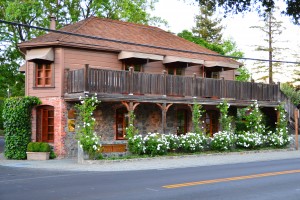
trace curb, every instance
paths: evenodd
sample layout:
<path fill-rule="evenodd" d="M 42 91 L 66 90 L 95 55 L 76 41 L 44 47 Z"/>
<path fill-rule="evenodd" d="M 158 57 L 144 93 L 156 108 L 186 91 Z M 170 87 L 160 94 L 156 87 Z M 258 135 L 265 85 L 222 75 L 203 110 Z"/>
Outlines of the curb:
<path fill-rule="evenodd" d="M 155 160 L 169 160 L 181 158 L 188 158 L 207 157 L 220 156 L 225 155 L 223 156 L 230 155 L 237 155 L 252 154 L 276 152 L 280 152 L 297 151 L 296 149 L 292 148 L 288 149 L 284 149 L 264 150 L 254 150 L 250 151 L 232 152 L 206 153 L 200 154 L 188 155 L 168 156 L 162 156 L 143 158 L 124 159 L 108 160 L 82 160 L 77 164 L 88 164 L 93 165 L 100 164 L 98 165 L 105 164 L 109 164 L 127 162 L 145 161 L 150 160 L 148 161 Z"/>

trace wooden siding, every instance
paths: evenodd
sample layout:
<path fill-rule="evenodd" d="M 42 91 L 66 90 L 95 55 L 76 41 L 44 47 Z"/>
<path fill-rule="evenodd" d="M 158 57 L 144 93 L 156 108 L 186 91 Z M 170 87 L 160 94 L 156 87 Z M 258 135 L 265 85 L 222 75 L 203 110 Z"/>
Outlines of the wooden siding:
<path fill-rule="evenodd" d="M 70 70 L 79 69 L 83 66 L 88 63 L 91 66 L 95 68 L 107 69 L 114 70 L 121 70 L 122 68 L 122 62 L 118 60 L 118 53 L 99 51 L 86 50 L 74 49 L 67 48 L 65 49 L 64 50 L 64 64 L 65 68 L 69 68 Z"/>
<path fill-rule="evenodd" d="M 240 82 L 228 80 L 178 76 L 158 74 L 151 74 L 138 72 L 106 70 L 90 68 L 86 67 L 85 69 L 74 70 L 68 72 L 68 81 L 67 93 L 77 93 L 87 91 L 94 93 L 107 94 L 124 94 L 147 95 L 157 95 L 173 97 L 189 97 L 212 98 L 225 98 L 239 100 L 277 101 L 279 97 L 279 86 L 274 84 L 275 85 L 247 82 Z"/>
<path fill-rule="evenodd" d="M 229 70 L 221 72 L 220 73 L 220 78 L 224 78 L 226 80 L 235 80 L 235 74 L 234 70 Z"/>
<path fill-rule="evenodd" d="M 28 70 L 26 71 L 27 75 L 27 81 L 28 85 L 27 89 L 28 93 L 26 93 L 30 96 L 45 97 L 57 97 L 61 96 L 62 92 L 61 82 L 62 78 L 61 76 L 62 76 L 60 65 L 61 61 L 61 53 L 62 49 L 60 48 L 56 48 L 55 50 L 54 48 L 55 55 L 55 59 L 54 63 L 51 64 L 52 68 L 53 71 L 54 69 L 54 79 L 51 80 L 54 81 L 53 87 L 35 87 L 34 82 L 35 84 L 35 76 L 34 78 L 35 72 L 34 74 L 35 68 L 35 63 L 30 61 L 27 62 L 28 66 Z"/>
<path fill-rule="evenodd" d="M 162 71 L 165 70 L 165 66 L 163 65 L 162 61 L 157 61 L 155 62 L 150 62 L 144 65 L 143 68 L 143 72 L 147 73 L 156 74 L 162 74 Z"/>

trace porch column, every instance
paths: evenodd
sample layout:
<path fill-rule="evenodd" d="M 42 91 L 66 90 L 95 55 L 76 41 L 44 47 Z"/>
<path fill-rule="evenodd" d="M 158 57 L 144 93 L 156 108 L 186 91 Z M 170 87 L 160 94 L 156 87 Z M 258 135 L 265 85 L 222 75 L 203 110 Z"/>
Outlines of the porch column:
<path fill-rule="evenodd" d="M 131 101 L 129 103 L 124 101 L 122 102 L 121 102 L 127 109 L 128 112 L 131 113 L 129 112 L 134 112 L 135 108 L 141 103 L 135 103 Z M 128 115 L 128 119 L 130 122 L 130 115 Z"/>
<path fill-rule="evenodd" d="M 157 104 L 160 108 L 162 112 L 162 126 L 163 134 L 165 134 L 166 128 L 166 115 L 169 108 L 169 107 L 173 105 L 172 103 L 168 104 L 167 103 L 163 103 L 161 104 L 157 103 Z"/>
<path fill-rule="evenodd" d="M 87 94 L 89 93 L 89 80 L 90 82 L 89 77 L 89 72 L 88 74 L 89 68 L 89 64 L 85 64 L 84 73 L 84 83 L 83 81 L 84 85 L 84 93 Z"/>

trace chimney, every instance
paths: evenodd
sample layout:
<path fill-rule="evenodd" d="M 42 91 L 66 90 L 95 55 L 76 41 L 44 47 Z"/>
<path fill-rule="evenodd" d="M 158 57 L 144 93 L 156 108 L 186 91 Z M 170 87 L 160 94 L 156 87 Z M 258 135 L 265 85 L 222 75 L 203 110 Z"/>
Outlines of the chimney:
<path fill-rule="evenodd" d="M 52 15 L 50 18 L 50 29 L 52 30 L 56 30 L 56 17 Z"/>

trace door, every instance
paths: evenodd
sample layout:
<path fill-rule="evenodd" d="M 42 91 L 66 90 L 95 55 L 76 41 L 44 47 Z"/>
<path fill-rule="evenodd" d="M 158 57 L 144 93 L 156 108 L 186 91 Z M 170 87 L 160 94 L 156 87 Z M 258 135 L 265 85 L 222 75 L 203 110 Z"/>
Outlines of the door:
<path fill-rule="evenodd" d="M 214 133 L 218 132 L 218 112 L 216 111 L 206 111 L 205 116 L 205 126 L 206 134 L 210 135 L 212 137 Z"/>
<path fill-rule="evenodd" d="M 37 124 L 37 141 L 42 142 L 54 142 L 54 107 L 50 106 L 43 106 L 38 109 Z"/>
<path fill-rule="evenodd" d="M 177 110 L 177 135 L 186 134 L 187 132 L 187 111 L 183 109 L 179 109 L 181 110 Z"/>

